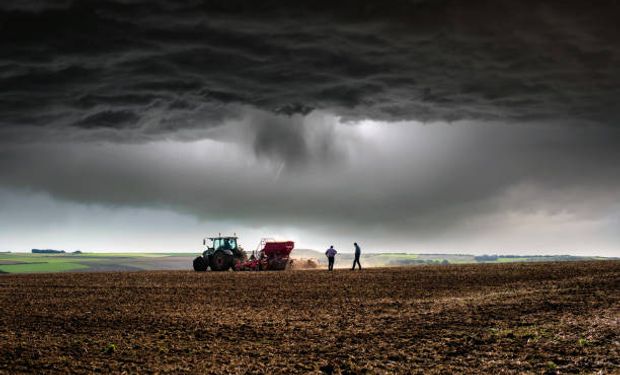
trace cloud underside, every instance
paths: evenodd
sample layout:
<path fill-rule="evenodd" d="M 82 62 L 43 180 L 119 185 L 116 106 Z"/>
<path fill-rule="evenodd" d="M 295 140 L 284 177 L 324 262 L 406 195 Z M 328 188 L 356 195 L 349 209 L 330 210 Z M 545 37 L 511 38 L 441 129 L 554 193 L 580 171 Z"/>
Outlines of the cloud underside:
<path fill-rule="evenodd" d="M 575 132 L 566 132 L 562 126 L 529 126 L 487 125 L 460 123 L 455 125 L 402 123 L 396 124 L 368 123 L 352 126 L 338 122 L 334 117 L 312 115 L 296 123 L 304 151 L 304 162 L 256 153 L 251 123 L 227 124 L 227 133 L 218 135 L 217 140 L 152 142 L 140 145 L 76 143 L 21 145 L 6 147 L 0 158 L 4 186 L 15 190 L 46 192 L 57 198 L 86 204 L 95 203 L 112 207 L 156 207 L 190 214 L 204 220 L 232 221 L 248 226 L 276 225 L 301 229 L 322 228 L 329 232 L 354 233 L 377 230 L 388 237 L 440 238 L 461 233 L 466 239 L 473 233 L 531 225 L 530 219 L 578 223 L 591 223 L 610 228 L 620 212 L 617 193 L 620 189 L 619 150 L 617 146 L 620 133 L 603 128 L 585 128 Z"/>
<path fill-rule="evenodd" d="M 616 1 L 600 1 L 595 6 L 583 1 L 554 2 L 526 1 L 390 1 L 386 2 L 356 1 L 314 2 L 177 1 L 109 0 L 96 2 L 31 0 L 0 4 L 0 125 L 5 139 L 20 137 L 9 129 L 26 126 L 67 127 L 91 130 L 127 131 L 123 136 L 141 140 L 167 137 L 179 129 L 204 128 L 238 116 L 240 106 L 286 115 L 306 114 L 318 108 L 351 119 L 439 121 L 475 120 L 520 122 L 545 120 L 614 124 L 620 120 L 620 107 L 615 104 L 620 94 L 620 47 L 616 16 L 620 6 Z"/>

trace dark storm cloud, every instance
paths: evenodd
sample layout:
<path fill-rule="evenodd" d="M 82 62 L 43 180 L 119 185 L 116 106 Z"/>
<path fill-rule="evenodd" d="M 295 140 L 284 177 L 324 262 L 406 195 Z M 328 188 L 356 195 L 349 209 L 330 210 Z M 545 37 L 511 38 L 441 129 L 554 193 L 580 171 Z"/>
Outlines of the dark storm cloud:
<path fill-rule="evenodd" d="M 324 109 L 346 117 L 397 120 L 490 120 L 517 121 L 564 120 L 618 124 L 620 112 L 616 102 L 620 94 L 620 32 L 616 24 L 620 6 L 616 1 L 583 2 L 527 1 L 323 1 L 293 2 L 276 0 L 264 2 L 228 1 L 156 1 L 134 0 L 77 1 L 27 0 L 0 4 L 0 122 L 3 128 L 26 125 L 130 129 L 132 137 L 150 139 L 155 134 L 166 136 L 179 128 L 210 124 L 203 117 L 217 121 L 233 116 L 228 105 L 241 105 L 287 115 L 306 114 L 315 109 Z"/>
<path fill-rule="evenodd" d="M 74 124 L 80 127 L 87 128 L 102 127 L 121 128 L 129 124 L 134 124 L 139 120 L 139 116 L 130 111 L 114 111 L 106 110 L 108 111 L 103 111 L 90 115 Z"/>

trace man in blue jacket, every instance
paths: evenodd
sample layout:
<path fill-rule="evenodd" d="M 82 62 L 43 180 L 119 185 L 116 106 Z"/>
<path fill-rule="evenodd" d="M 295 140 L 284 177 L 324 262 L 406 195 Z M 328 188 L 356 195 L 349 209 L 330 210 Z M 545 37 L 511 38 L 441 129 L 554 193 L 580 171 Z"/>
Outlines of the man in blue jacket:
<path fill-rule="evenodd" d="M 325 253 L 328 259 L 328 270 L 331 271 L 333 270 L 334 266 L 335 258 L 335 254 L 336 256 L 337 252 L 332 245 Z"/>

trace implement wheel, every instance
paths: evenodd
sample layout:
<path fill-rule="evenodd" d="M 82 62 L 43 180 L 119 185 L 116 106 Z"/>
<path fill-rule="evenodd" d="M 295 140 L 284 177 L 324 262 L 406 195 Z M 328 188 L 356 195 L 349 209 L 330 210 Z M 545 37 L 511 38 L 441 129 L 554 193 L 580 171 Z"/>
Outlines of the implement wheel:
<path fill-rule="evenodd" d="M 203 272 L 207 270 L 208 266 L 208 264 L 205 258 L 201 256 L 198 257 L 193 260 L 193 265 L 194 271 L 201 272 Z"/>
<path fill-rule="evenodd" d="M 211 270 L 216 271 L 226 271 L 232 266 L 233 260 L 233 256 L 226 254 L 222 251 L 217 251 L 212 257 L 210 264 Z"/>

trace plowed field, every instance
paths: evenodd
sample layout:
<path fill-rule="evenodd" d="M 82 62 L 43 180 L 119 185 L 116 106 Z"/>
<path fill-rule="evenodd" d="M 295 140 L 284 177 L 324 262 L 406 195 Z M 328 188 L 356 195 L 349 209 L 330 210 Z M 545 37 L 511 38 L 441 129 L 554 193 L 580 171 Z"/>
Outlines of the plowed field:
<path fill-rule="evenodd" d="M 440 373 L 515 373 L 520 372 L 543 373 L 616 373 L 620 371 L 620 261 L 430 266 L 407 268 L 366 269 L 359 273 L 341 269 L 332 273 L 322 270 L 250 273 L 198 273 L 182 271 L 0 275 L 0 373 L 90 373 L 94 372 L 227 373 Z"/>

